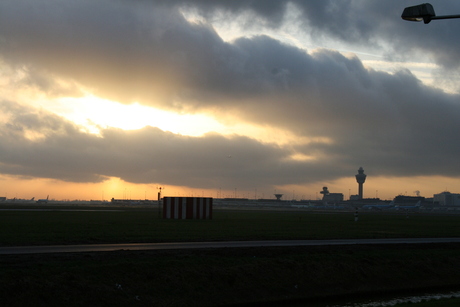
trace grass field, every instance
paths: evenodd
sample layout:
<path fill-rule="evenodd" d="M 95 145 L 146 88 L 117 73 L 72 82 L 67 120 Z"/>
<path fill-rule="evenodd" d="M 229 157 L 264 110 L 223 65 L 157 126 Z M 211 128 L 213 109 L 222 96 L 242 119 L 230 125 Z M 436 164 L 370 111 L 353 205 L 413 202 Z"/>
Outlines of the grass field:
<path fill-rule="evenodd" d="M 423 237 L 460 237 L 460 215 L 430 215 L 413 213 L 408 218 L 403 214 L 378 214 L 366 213 L 360 214 L 358 222 L 354 221 L 353 213 L 317 213 L 301 211 L 266 211 L 262 210 L 248 211 L 214 210 L 213 220 L 169 220 L 160 218 L 157 210 L 141 208 L 124 208 L 119 211 L 0 211 L 0 246 L 21 245 L 100 243 L 157 242 L 190 241 L 243 240 L 300 239 L 374 238 Z M 78 208 L 83 210 L 88 208 Z"/>
<path fill-rule="evenodd" d="M 92 253 L 0 256 L 0 301 L 7 306 L 108 306 L 198 306 L 271 304 L 275 306 L 287 302 L 292 303 L 299 302 L 299 306 L 327 306 L 333 296 L 345 302 L 369 295 L 391 294 L 395 291 L 414 291 L 460 288 L 460 244 L 415 245 L 268 248 L 214 249 L 199 250 Z M 213 220 L 166 220 L 160 218 L 156 209 L 136 208 L 111 208 L 118 211 L 0 211 L 0 244 L 4 246 L 19 245 L 183 241 L 300 239 L 419 237 L 460 237 L 460 215 L 430 215 L 413 213 L 408 218 L 403 214 L 360 214 L 358 222 L 354 222 L 353 213 L 325 213 L 298 211 L 272 211 L 258 210 L 250 211 L 214 210 Z M 443 301 L 447 305 L 454 300 Z M 63 207 L 68 210 L 76 208 Z"/>

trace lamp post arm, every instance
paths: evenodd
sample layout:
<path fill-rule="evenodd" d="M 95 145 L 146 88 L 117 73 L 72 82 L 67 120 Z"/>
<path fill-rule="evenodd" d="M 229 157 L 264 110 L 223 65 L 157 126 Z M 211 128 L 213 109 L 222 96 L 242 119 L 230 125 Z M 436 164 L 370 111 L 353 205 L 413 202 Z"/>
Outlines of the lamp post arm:
<path fill-rule="evenodd" d="M 446 15 L 442 16 L 435 16 L 431 17 L 432 20 L 437 19 L 449 19 L 460 18 L 460 15 Z"/>
<path fill-rule="evenodd" d="M 424 16 L 423 19 L 424 23 L 427 24 L 431 22 L 431 20 L 442 19 L 451 19 L 460 18 L 460 15 L 444 15 L 442 16 Z"/>

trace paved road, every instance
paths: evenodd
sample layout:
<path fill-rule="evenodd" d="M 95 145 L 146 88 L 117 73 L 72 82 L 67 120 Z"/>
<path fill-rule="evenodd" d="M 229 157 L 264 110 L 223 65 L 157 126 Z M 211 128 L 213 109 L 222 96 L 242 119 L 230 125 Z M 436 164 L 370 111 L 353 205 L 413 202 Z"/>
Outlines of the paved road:
<path fill-rule="evenodd" d="M 95 252 L 129 250 L 133 251 L 138 250 L 163 250 L 186 249 L 219 248 L 259 247 L 305 246 L 361 245 L 378 244 L 417 244 L 440 243 L 460 243 L 460 238 L 399 238 L 394 239 L 352 239 L 330 240 L 290 240 L 268 241 L 236 241 L 214 242 L 190 242 L 168 243 L 142 243 L 120 244 L 100 244 L 78 245 L 33 246 L 0 247 L 0 255 L 26 254 L 61 253 L 90 252 Z"/>

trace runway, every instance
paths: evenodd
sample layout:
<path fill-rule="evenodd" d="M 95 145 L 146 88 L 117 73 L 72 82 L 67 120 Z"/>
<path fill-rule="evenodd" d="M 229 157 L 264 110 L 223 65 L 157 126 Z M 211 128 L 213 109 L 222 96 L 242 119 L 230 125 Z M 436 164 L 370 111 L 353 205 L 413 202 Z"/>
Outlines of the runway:
<path fill-rule="evenodd" d="M 64 253 L 97 252 L 121 251 L 162 250 L 192 249 L 219 248 L 265 247 L 322 246 L 355 245 L 397 244 L 422 244 L 445 243 L 460 243 L 460 238 L 391 238 L 387 239 L 349 239 L 327 240 L 282 240 L 260 241 L 232 241 L 210 242 L 187 242 L 165 243 L 139 243 L 117 244 L 97 244 L 75 245 L 37 246 L 22 246 L 0 247 L 0 255 L 29 254 Z"/>

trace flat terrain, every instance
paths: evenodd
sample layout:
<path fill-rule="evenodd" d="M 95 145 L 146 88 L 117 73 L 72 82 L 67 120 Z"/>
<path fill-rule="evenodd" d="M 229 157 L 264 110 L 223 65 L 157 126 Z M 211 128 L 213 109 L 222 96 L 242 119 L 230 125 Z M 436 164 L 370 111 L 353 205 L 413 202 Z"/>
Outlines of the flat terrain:
<path fill-rule="evenodd" d="M 324 306 L 337 298 L 341 302 L 354 301 L 372 296 L 414 291 L 460 289 L 460 244 L 434 244 L 404 245 L 382 246 L 296 247 L 233 248 L 168 251 L 124 251 L 114 252 L 0 256 L 0 298 L 3 304 L 10 306 L 39 305 L 96 306 L 203 306 L 251 304 L 256 302 L 277 305 L 284 302 Z M 53 244 L 140 242 L 248 240 L 368 238 L 429 237 L 460 237 L 460 216 L 416 214 L 360 214 L 358 222 L 354 222 L 353 213 L 293 211 L 247 211 L 215 210 L 213 220 L 164 220 L 159 218 L 157 210 L 149 208 L 100 208 L 96 211 L 57 211 L 62 208 L 52 207 L 50 211 L 0 211 L 0 242 L 2 246 Z M 89 208 L 71 207 L 80 210 Z"/>
<path fill-rule="evenodd" d="M 156 208 L 146 207 L 111 207 L 53 206 L 41 207 L 33 204 L 24 206 L 13 205 L 0 207 L 0 246 L 81 244 L 92 243 L 117 243 L 214 241 L 259 240 L 324 239 L 388 238 L 423 237 L 460 237 L 460 215 L 409 213 L 360 213 L 358 222 L 354 222 L 354 212 L 321 212 L 286 210 L 214 210 L 213 220 L 170 220 L 160 218 Z M 20 209 L 23 211 L 1 211 L 1 209 Z"/>

